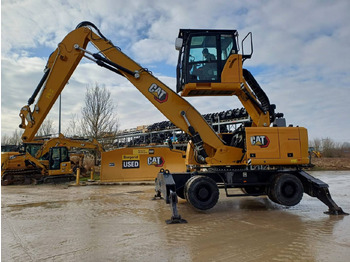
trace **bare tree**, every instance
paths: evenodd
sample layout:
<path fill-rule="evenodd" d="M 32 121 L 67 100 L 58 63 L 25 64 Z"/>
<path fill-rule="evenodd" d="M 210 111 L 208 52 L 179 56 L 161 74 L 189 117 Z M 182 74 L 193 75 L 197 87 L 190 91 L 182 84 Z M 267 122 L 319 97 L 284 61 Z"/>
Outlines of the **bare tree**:
<path fill-rule="evenodd" d="M 38 136 L 46 136 L 50 135 L 54 133 L 53 126 L 53 120 L 49 119 L 45 119 L 43 123 L 41 125 L 37 133 Z"/>
<path fill-rule="evenodd" d="M 323 156 L 328 157 L 334 157 L 334 152 L 335 144 L 333 140 L 331 138 L 327 137 L 327 138 L 322 139 L 322 150 Z"/>
<path fill-rule="evenodd" d="M 322 146 L 322 142 L 321 139 L 317 138 L 314 138 L 312 142 L 311 140 L 311 143 L 310 143 L 312 147 L 315 147 L 313 148 L 317 151 L 320 151 Z"/>
<path fill-rule="evenodd" d="M 106 141 L 111 141 L 115 138 L 118 128 L 118 121 L 116 111 L 116 107 L 113 103 L 110 92 L 104 86 L 100 86 L 97 82 L 94 87 L 88 87 L 85 96 L 85 105 L 82 109 L 82 119 L 81 124 L 82 130 L 84 135 L 100 140 L 102 144 L 106 144 Z"/>
<path fill-rule="evenodd" d="M 9 141 L 10 137 L 6 134 L 2 134 L 1 139 L 1 145 L 8 145 L 9 143 Z"/>
<path fill-rule="evenodd" d="M 79 118 L 77 114 L 72 114 L 71 116 L 71 120 L 69 121 L 68 126 L 65 131 L 65 135 L 68 136 L 73 137 L 77 137 L 82 136 L 82 131 Z"/>
<path fill-rule="evenodd" d="M 1 144 L 4 145 L 15 145 L 17 146 L 21 144 L 22 143 L 21 136 L 23 132 L 17 130 L 17 129 L 11 134 L 13 135 L 2 135 L 1 140 Z"/>

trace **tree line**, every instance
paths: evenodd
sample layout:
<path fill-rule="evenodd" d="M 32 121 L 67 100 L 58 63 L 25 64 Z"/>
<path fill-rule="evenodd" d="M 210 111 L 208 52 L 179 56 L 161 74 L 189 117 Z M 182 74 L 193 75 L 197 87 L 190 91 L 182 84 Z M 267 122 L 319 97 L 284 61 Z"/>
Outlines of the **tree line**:
<path fill-rule="evenodd" d="M 350 143 L 348 142 L 344 142 L 342 143 L 336 142 L 332 139 L 327 137 L 328 138 L 316 138 L 310 141 L 309 142 L 310 147 L 313 147 L 315 151 L 317 151 L 321 153 L 322 157 L 350 157 Z"/>

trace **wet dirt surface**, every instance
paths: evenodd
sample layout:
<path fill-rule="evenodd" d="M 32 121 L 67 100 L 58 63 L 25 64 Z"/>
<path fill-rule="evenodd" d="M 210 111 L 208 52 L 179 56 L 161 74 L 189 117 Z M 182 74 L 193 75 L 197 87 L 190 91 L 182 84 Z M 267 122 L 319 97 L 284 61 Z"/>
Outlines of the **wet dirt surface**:
<path fill-rule="evenodd" d="M 69 187 L 65 185 L 31 185 L 1 187 L 1 253 L 2 261 L 349 261 L 350 253 L 350 216 L 330 216 L 323 213 L 329 209 L 318 200 L 305 194 L 300 204 L 294 207 L 286 208 L 273 203 L 265 197 L 251 197 L 229 198 L 220 190 L 220 199 L 217 205 L 209 211 L 201 212 L 194 210 L 183 200 L 179 200 L 179 212 L 189 223 L 168 225 L 164 222 L 171 217 L 170 207 L 162 200 L 152 201 L 154 187 L 150 185 L 104 186 L 91 186 Z M 330 191 L 334 200 L 345 211 L 350 212 L 350 171 L 309 172 L 330 185 Z"/>

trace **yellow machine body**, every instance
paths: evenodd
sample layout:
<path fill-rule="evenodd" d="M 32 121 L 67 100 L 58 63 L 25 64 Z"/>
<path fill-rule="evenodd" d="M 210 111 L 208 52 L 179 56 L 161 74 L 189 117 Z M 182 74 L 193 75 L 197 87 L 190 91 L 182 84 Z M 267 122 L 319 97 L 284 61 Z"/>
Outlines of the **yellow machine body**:
<path fill-rule="evenodd" d="M 185 152 L 180 150 L 172 150 L 167 147 L 126 147 L 102 153 L 100 178 L 101 182 L 113 182 L 136 181 L 154 181 L 158 173 L 161 168 L 170 170 L 174 170 L 174 172 L 182 172 L 186 171 L 185 160 Z"/>
<path fill-rule="evenodd" d="M 20 154 L 19 152 L 2 152 L 1 155 L 1 174 L 3 174 L 4 170 L 3 166 L 4 167 L 7 166 L 10 160 L 11 159 Z M 18 161 L 19 162 L 13 165 L 17 167 L 19 168 L 24 167 L 24 162 Z"/>
<path fill-rule="evenodd" d="M 300 127 L 277 127 L 267 128 L 251 127 L 245 129 L 246 135 L 246 146 L 247 150 L 246 155 L 247 160 L 249 159 L 250 164 L 255 165 L 305 165 L 309 163 L 308 152 L 308 148 L 307 129 Z"/>

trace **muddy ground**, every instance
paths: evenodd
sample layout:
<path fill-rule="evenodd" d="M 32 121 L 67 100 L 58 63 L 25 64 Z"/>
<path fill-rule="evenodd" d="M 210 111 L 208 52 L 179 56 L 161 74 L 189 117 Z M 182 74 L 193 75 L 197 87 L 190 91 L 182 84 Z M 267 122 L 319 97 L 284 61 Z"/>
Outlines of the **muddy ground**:
<path fill-rule="evenodd" d="M 312 158 L 312 160 L 311 161 L 313 165 L 315 165 L 314 169 L 319 170 L 350 170 L 350 157 L 336 158 L 330 158 L 323 157 L 319 158 Z"/>
<path fill-rule="evenodd" d="M 251 197 L 227 198 L 222 191 L 218 204 L 211 210 L 204 212 L 193 210 L 185 201 L 180 200 L 179 211 L 183 218 L 187 219 L 187 224 L 167 225 L 164 221 L 170 217 L 170 207 L 163 201 L 152 201 L 154 190 L 152 185 L 96 186 L 69 187 L 65 185 L 29 185 L 1 187 L 2 202 L 1 216 L 1 261 L 162 261 L 348 261 L 350 254 L 350 216 L 330 216 L 323 213 L 328 208 L 317 199 L 305 195 L 300 204 L 291 208 L 286 208 L 273 203 L 265 197 Z M 350 171 L 324 171 L 311 173 L 330 185 L 330 191 L 336 203 L 346 211 L 350 212 Z"/>

